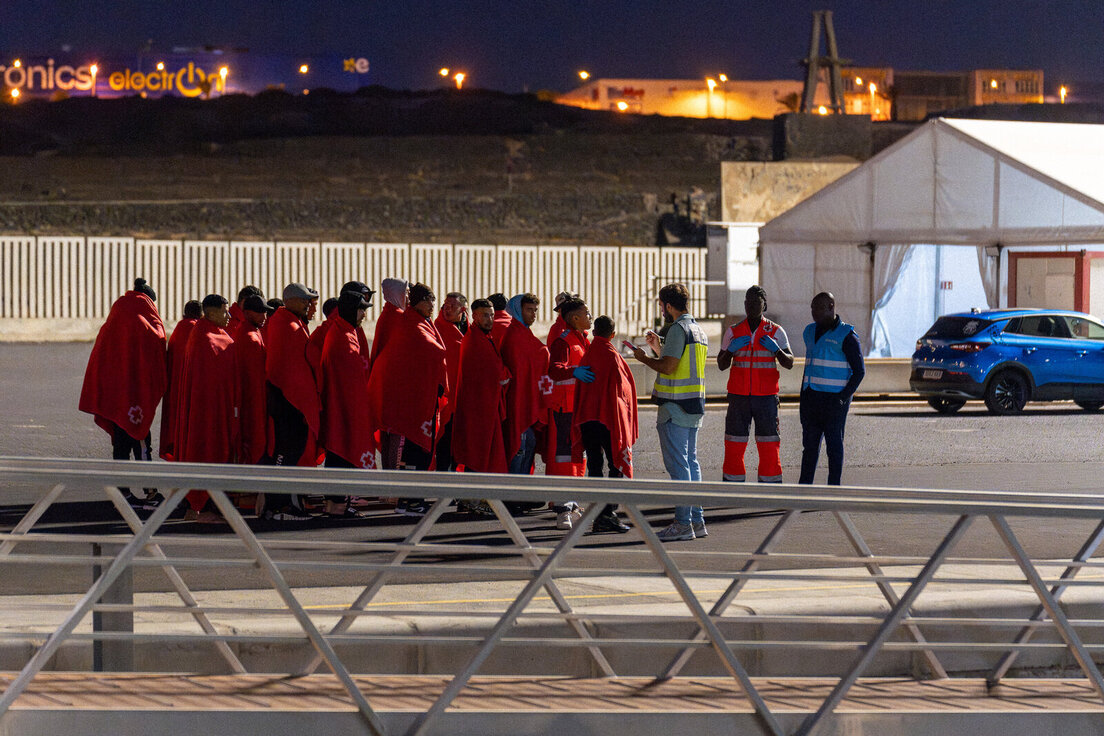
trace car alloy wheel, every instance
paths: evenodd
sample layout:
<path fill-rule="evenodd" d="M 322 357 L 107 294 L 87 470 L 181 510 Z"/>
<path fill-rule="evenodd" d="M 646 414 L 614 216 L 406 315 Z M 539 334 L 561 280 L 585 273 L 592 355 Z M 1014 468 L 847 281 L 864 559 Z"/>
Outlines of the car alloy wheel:
<path fill-rule="evenodd" d="M 1018 372 L 1010 370 L 1001 372 L 992 379 L 986 391 L 985 402 L 991 413 L 999 415 L 1008 415 L 1021 413 L 1028 398 L 1028 387 L 1026 379 Z"/>

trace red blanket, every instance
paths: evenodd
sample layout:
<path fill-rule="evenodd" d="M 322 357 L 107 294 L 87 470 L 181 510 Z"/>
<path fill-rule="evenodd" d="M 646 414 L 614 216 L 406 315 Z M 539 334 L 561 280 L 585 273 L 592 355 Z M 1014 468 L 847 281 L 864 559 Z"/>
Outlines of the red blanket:
<path fill-rule="evenodd" d="M 281 307 L 270 317 L 265 331 L 266 351 L 266 379 L 281 390 L 287 400 L 302 413 L 315 440 L 319 430 L 320 404 L 315 377 L 306 357 L 306 349 L 309 339 L 308 327 L 287 308 Z M 313 448 L 308 447 L 309 451 L 304 453 L 305 459 Z"/>
<path fill-rule="evenodd" d="M 149 435 L 157 406 L 164 395 L 167 383 L 167 365 L 165 329 L 153 301 L 140 292 L 128 291 L 113 304 L 106 321 L 100 330 L 88 361 L 78 409 L 94 415 L 96 424 L 112 435 L 114 425 L 118 425 L 136 440 L 142 440 Z"/>
<path fill-rule="evenodd" d="M 388 302 L 384 306 L 376 321 L 374 335 L 371 347 L 371 362 L 374 363 L 379 357 L 384 347 L 390 339 L 393 333 L 402 322 L 403 310 Z"/>
<path fill-rule="evenodd" d="M 174 442 L 180 462 L 237 463 L 241 442 L 239 413 L 240 409 L 240 384 L 237 355 L 233 340 L 224 330 L 208 320 L 202 318 L 193 329 L 188 341 L 177 408 L 176 434 Z M 198 512 L 208 500 L 206 492 L 192 491 L 187 496 L 189 504 Z"/>
<path fill-rule="evenodd" d="M 461 345 L 464 335 L 457 326 L 446 319 L 439 313 L 434 321 L 434 325 L 446 348 L 446 369 L 450 393 L 446 396 L 447 402 L 442 410 L 440 422 L 443 427 L 452 419 L 455 403 L 453 393 L 457 385 L 458 375 L 460 364 L 460 353 Z M 471 326 L 469 330 L 478 328 Z"/>
<path fill-rule="evenodd" d="M 168 381 L 162 404 L 160 442 L 159 455 L 170 462 L 175 459 L 173 444 L 175 433 L 175 410 L 188 338 L 197 320 L 196 318 L 186 318 L 177 323 L 168 341 Z"/>
<path fill-rule="evenodd" d="M 332 325 L 332 320 L 337 317 L 336 308 L 331 314 L 312 331 L 308 340 L 306 351 L 307 360 L 314 374 L 318 380 L 319 391 L 321 391 L 321 385 L 319 375 L 319 369 L 323 350 L 327 333 Z"/>
<path fill-rule="evenodd" d="M 427 451 L 432 451 L 442 427 L 439 421 L 440 413 L 448 387 L 445 364 L 446 352 L 444 344 L 432 323 L 412 308 L 402 313 L 402 320 L 389 337 L 390 345 L 373 361 L 369 384 L 369 414 L 376 430 L 400 434 Z"/>
<path fill-rule="evenodd" d="M 496 347 L 501 351 L 502 342 L 510 325 L 514 320 L 507 310 L 494 311 L 494 318 L 491 336 Z"/>
<path fill-rule="evenodd" d="M 561 315 L 558 314 L 556 319 L 550 329 L 545 342 L 550 348 L 555 339 L 559 337 L 562 333 L 568 329 L 566 324 Z"/>
<path fill-rule="evenodd" d="M 244 310 L 236 303 L 232 303 L 229 307 L 230 320 L 228 326 L 224 329 L 228 334 L 232 336 L 236 334 L 241 324 L 245 321 Z"/>
<path fill-rule="evenodd" d="M 587 421 L 599 421 L 610 430 L 612 448 L 616 467 L 627 477 L 632 477 L 632 448 L 638 437 L 637 397 L 633 378 L 628 365 L 608 338 L 595 336 L 580 365 L 590 367 L 595 375 L 594 381 L 588 384 L 580 383 L 576 386 L 575 394 L 573 442 L 573 454 L 578 462 L 582 460 L 582 448 L 578 428 Z"/>
<path fill-rule="evenodd" d="M 358 467 L 375 468 L 375 447 L 371 421 L 364 415 L 369 402 L 369 362 L 362 353 L 361 332 L 335 313 L 326 322 L 330 326 L 322 352 L 319 379 L 322 402 L 322 422 L 321 443 L 331 452 Z"/>
<path fill-rule="evenodd" d="M 552 393 L 553 382 L 548 375 L 549 349 L 534 335 L 529 327 L 514 319 L 509 327 L 502 344 L 501 353 L 504 364 L 513 377 L 508 386 L 506 402 L 507 414 L 504 424 L 504 440 L 507 458 L 512 458 L 520 448 L 521 434 L 535 424 L 547 424 L 548 418 L 547 402 Z"/>
<path fill-rule="evenodd" d="M 452 438 L 452 451 L 454 459 L 471 471 L 502 473 L 507 472 L 507 459 L 503 436 L 502 423 L 506 415 L 506 389 L 510 376 L 491 338 L 473 324 L 464 336 L 460 348 L 458 384 L 455 393 Z"/>
<path fill-rule="evenodd" d="M 268 422 L 266 390 L 266 348 L 262 331 L 244 319 L 233 336 L 238 357 L 238 373 L 240 385 L 240 397 L 241 449 L 238 460 L 245 464 L 258 464 L 265 455 L 268 431 Z"/>

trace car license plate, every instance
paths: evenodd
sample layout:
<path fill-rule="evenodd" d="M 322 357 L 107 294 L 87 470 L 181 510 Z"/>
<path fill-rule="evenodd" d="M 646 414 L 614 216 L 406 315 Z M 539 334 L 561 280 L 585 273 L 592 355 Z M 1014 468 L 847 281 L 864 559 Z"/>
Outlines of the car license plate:
<path fill-rule="evenodd" d="M 922 372 L 922 378 L 926 380 L 936 380 L 941 378 L 943 371 L 939 370 L 927 369 Z"/>

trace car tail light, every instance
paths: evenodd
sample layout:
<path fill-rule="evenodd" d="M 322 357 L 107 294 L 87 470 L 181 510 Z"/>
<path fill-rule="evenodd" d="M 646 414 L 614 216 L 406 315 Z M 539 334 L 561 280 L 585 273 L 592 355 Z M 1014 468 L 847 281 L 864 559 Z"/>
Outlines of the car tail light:
<path fill-rule="evenodd" d="M 956 351 L 968 353 L 972 353 L 979 352 L 990 346 L 991 343 L 983 342 L 968 342 L 966 343 L 955 343 L 948 345 L 949 348 Z"/>

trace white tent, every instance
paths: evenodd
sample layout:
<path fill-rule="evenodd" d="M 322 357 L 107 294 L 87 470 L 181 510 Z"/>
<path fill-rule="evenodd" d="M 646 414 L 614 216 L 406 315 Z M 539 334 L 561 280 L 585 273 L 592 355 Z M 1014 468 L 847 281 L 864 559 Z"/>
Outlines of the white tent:
<path fill-rule="evenodd" d="M 839 314 L 854 324 L 869 355 L 901 357 L 911 354 L 914 341 L 940 313 L 1006 304 L 1008 250 L 1043 249 L 1049 251 L 1078 250 L 1104 242 L 1104 125 L 937 119 L 928 122 L 892 146 L 760 228 L 760 277 L 769 299 L 769 315 L 785 327 L 800 352 L 800 330 L 809 320 L 809 301 L 817 291 L 834 292 Z M 974 246 L 970 250 L 942 246 Z"/>

